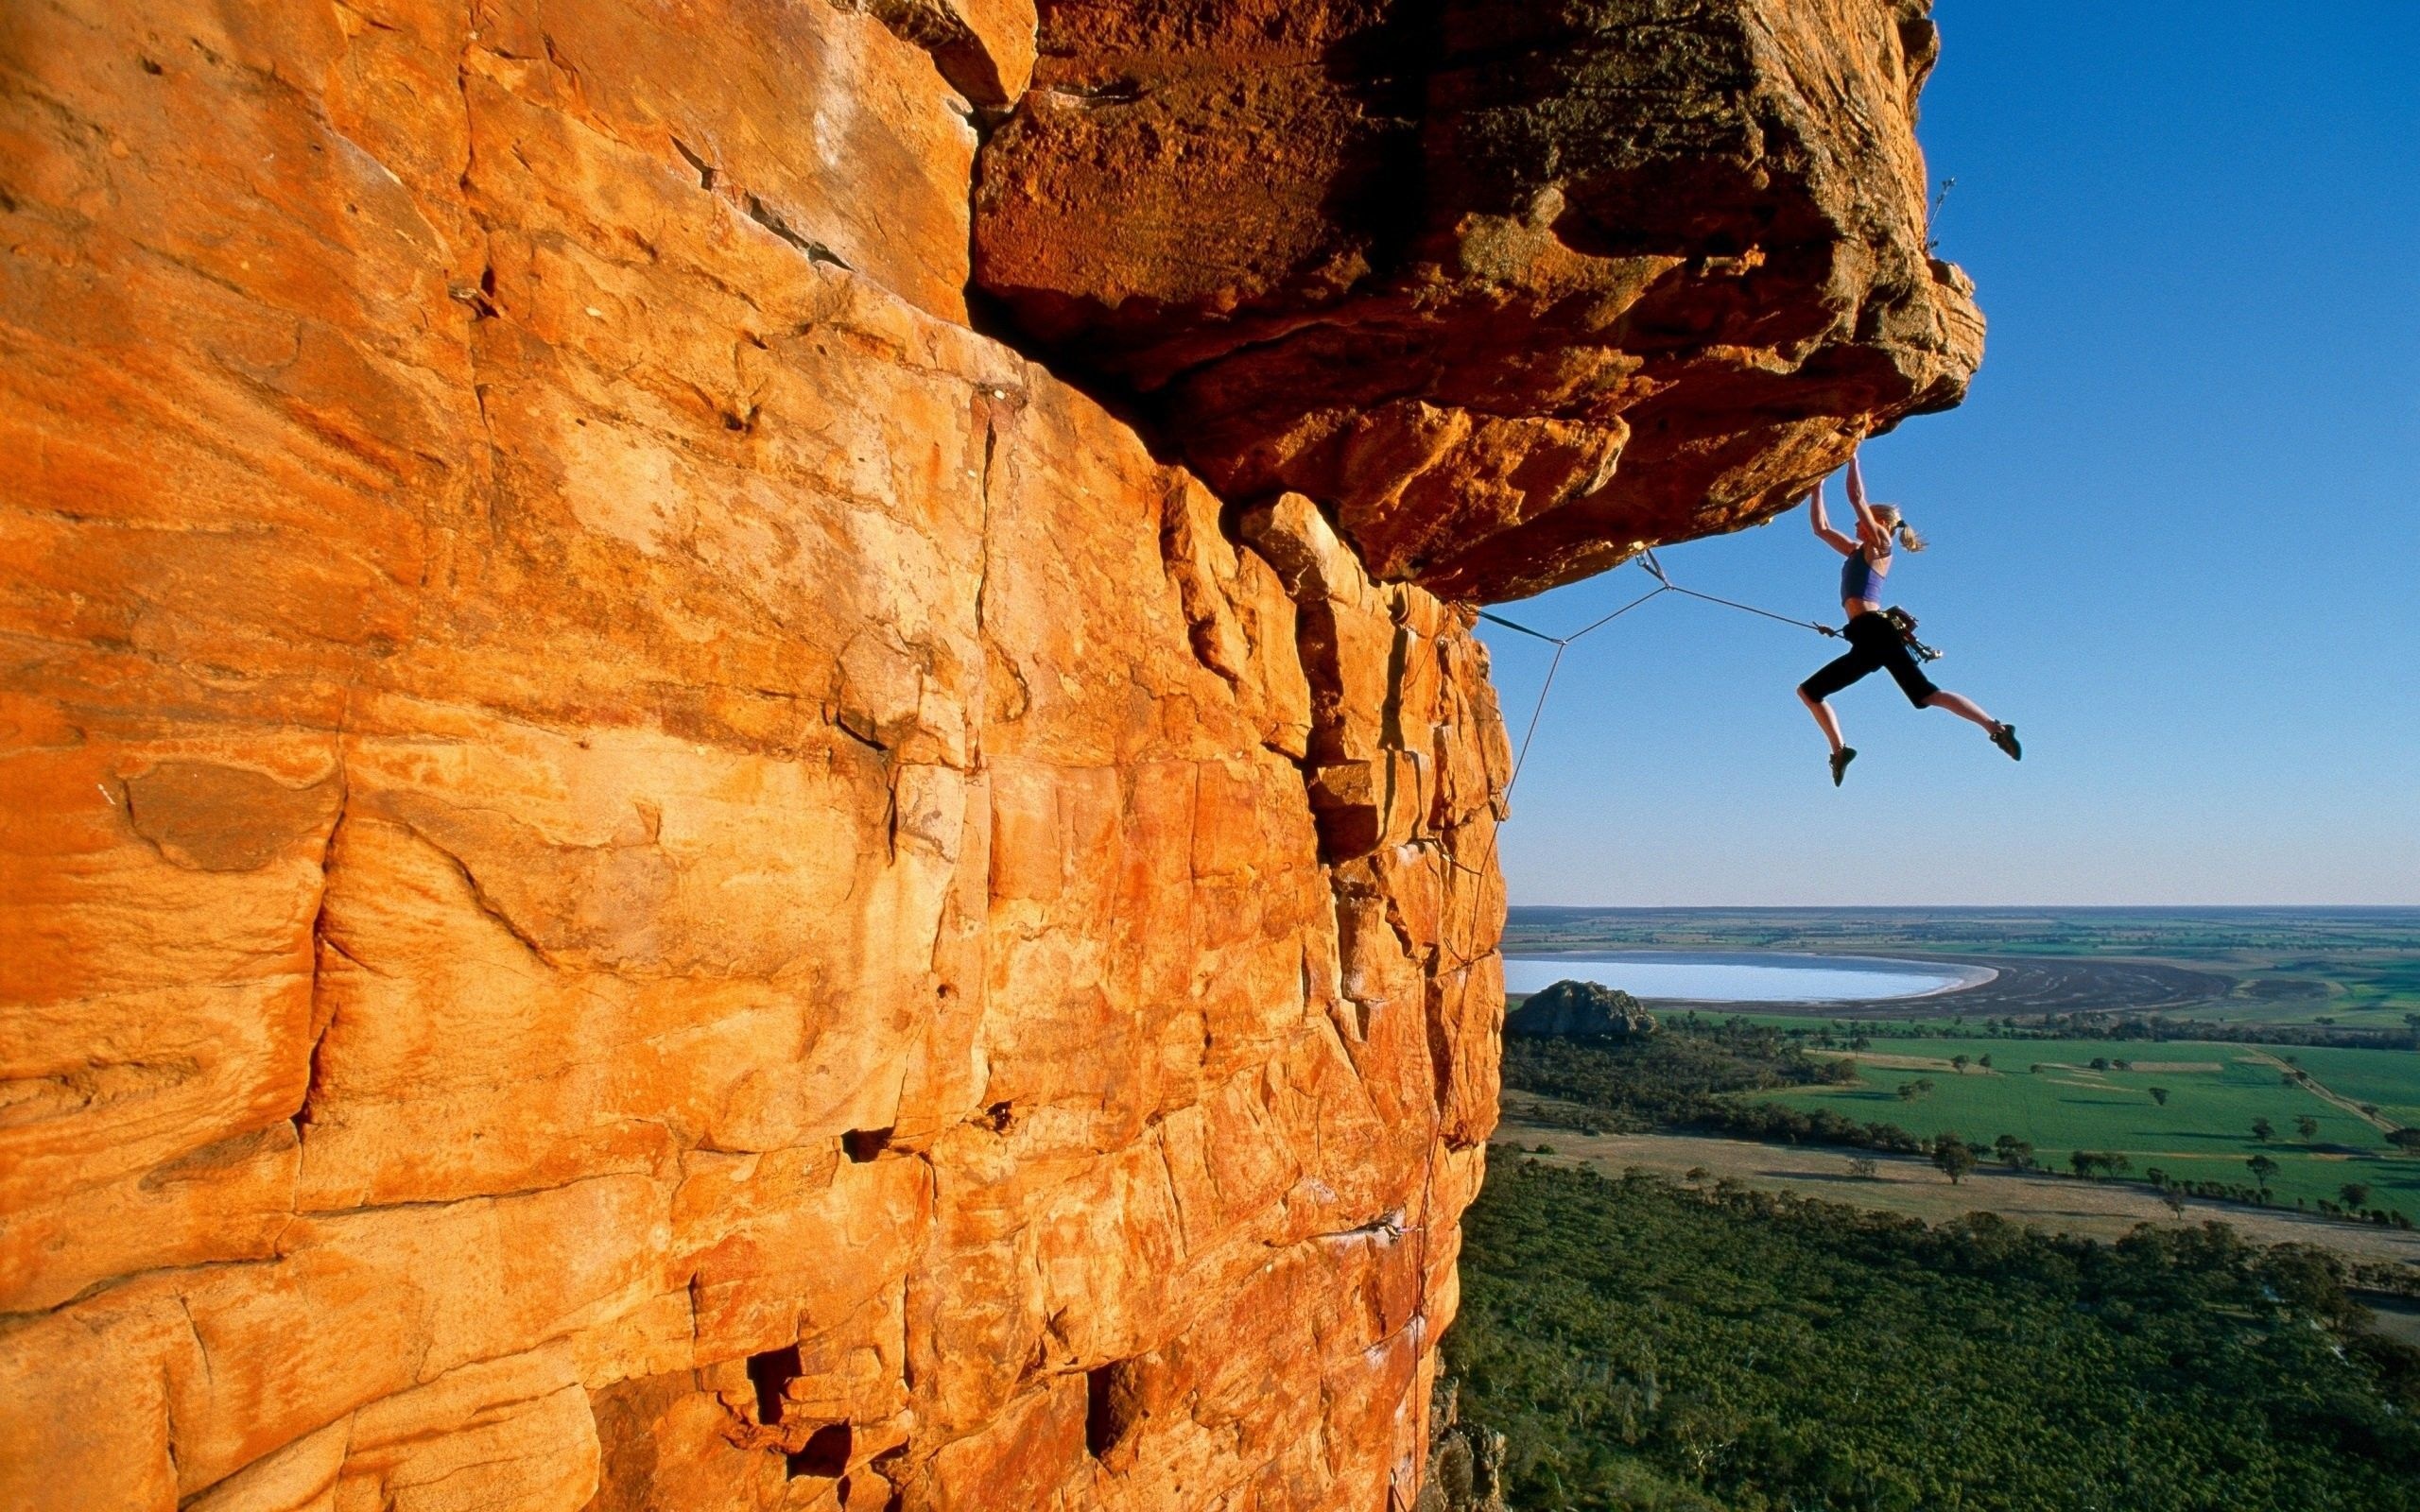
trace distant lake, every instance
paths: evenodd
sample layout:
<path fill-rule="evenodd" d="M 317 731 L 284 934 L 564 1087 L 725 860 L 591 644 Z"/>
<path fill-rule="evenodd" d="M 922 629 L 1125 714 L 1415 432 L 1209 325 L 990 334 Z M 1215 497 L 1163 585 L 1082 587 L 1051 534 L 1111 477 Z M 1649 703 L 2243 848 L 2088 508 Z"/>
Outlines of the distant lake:
<path fill-rule="evenodd" d="M 1582 956 L 1508 956 L 1504 967 L 1508 992 L 1533 993 L 1564 979 L 1590 981 L 1646 999 L 1712 1002 L 1827 1003 L 1874 1001 L 1910 997 L 1980 984 L 1996 974 L 1987 968 L 1872 957 L 1769 953 L 1689 954 L 1668 952 L 1593 952 Z"/>

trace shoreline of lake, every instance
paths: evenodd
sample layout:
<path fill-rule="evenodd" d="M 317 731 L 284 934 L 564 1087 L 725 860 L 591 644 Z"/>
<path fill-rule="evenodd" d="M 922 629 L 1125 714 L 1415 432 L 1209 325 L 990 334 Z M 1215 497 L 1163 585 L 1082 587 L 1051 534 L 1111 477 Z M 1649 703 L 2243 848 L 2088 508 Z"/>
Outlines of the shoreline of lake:
<path fill-rule="evenodd" d="M 1516 987 L 1517 967 L 1530 963 L 1633 969 L 1632 980 L 1675 970 L 1703 971 L 1715 984 L 1730 972 L 1731 989 L 1684 995 L 1667 991 L 1633 991 L 1642 1002 L 1686 1006 L 1771 1005 L 1801 1007 L 1874 1003 L 1904 1004 L 1964 991 L 1991 982 L 1999 974 L 1996 968 L 1968 962 L 1875 955 L 1779 952 L 1609 950 L 1582 948 L 1506 952 L 1507 991 L 1525 993 L 1542 989 L 1551 979 Z M 1850 982 L 1818 980 L 1862 976 L 1877 979 L 1876 986 L 1912 979 L 1927 984 L 1907 990 L 1860 994 Z M 1783 988 L 1782 978 L 1794 974 L 1806 981 L 1806 989 L 1767 996 L 1753 989 Z"/>

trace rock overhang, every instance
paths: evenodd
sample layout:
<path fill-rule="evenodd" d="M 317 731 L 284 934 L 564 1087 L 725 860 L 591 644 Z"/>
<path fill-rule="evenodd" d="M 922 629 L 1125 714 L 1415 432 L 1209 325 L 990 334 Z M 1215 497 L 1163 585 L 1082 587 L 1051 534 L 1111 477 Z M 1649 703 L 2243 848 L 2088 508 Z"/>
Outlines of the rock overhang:
<path fill-rule="evenodd" d="M 1448 598 L 1515 598 L 1616 564 L 1640 547 L 1737 528 L 1772 516 L 1845 456 L 1861 432 L 1958 404 L 1981 357 L 1982 325 L 1969 280 L 1928 248 L 1926 168 L 1913 133 L 1917 94 L 1939 49 L 1927 0 L 1328 0 L 1324 3 L 1044 0 L 1034 86 L 990 137 L 979 158 L 974 239 L 976 285 L 1051 360 L 1140 397 L 1167 440 L 1222 494 L 1246 502 L 1294 489 L 1320 502 L 1383 579 L 1416 582 Z"/>

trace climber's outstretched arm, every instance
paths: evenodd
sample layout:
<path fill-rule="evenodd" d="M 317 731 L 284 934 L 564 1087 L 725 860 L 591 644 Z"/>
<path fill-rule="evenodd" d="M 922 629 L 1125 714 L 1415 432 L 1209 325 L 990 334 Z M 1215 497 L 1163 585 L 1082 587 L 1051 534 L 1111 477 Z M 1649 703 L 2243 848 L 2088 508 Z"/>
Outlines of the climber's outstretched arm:
<path fill-rule="evenodd" d="M 1827 516 L 1823 484 L 1820 479 L 1807 497 L 1810 523 L 1817 537 L 1844 556 L 1852 554 L 1858 550 L 1858 542 L 1852 538 L 1831 527 Z"/>
<path fill-rule="evenodd" d="M 1847 464 L 1847 490 L 1849 501 L 1861 525 L 1879 531 L 1880 527 L 1871 510 L 1863 482 L 1858 455 L 1854 451 Z"/>

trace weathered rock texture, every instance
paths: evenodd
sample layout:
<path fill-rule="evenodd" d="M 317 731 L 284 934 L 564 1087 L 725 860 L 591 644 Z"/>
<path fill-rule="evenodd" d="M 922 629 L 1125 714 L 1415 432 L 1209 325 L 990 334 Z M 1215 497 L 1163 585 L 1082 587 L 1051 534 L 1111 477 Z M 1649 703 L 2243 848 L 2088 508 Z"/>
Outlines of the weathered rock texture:
<path fill-rule="evenodd" d="M 1042 0 L 1042 60 L 1031 93 L 982 152 L 976 236 L 977 279 L 1024 329 L 1072 362 L 1153 395 L 1155 417 L 1212 485 L 1235 496 L 1298 489 L 1326 505 L 1381 578 L 1415 580 L 1450 596 L 1513 597 L 1608 567 L 1648 545 L 1757 523 L 1844 459 L 1859 425 L 1957 404 L 1980 355 L 1981 325 L 1963 274 L 1927 254 L 1925 172 L 1911 134 L 1917 94 L 1939 48 L 1927 0 Z"/>
<path fill-rule="evenodd" d="M 1432 1392 L 1430 1410 L 1432 1432 L 1423 1482 L 1410 1512 L 1509 1512 L 1500 1486 L 1508 1441 L 1502 1433 L 1460 1420 L 1459 1381 L 1441 1377 Z"/>
<path fill-rule="evenodd" d="M 1467 611 L 1417 586 L 1361 503 L 1313 468 L 1220 469 L 1223 500 L 1088 397 L 966 323 L 976 126 L 1012 109 L 1031 62 L 1033 17 L 1013 0 L 24 1 L 0 12 L 0 1504 L 14 1509 L 1377 1508 L 1415 1494 L 1437 1332 L 1452 1315 L 1457 1233 L 1494 1117 L 1501 904 L 1492 841 L 1507 753 Z M 1940 312 L 1910 283 L 1867 336 L 1715 358 L 1669 448 L 1780 476 L 1817 454 L 1793 387 L 1819 352 L 1891 404 L 1949 396 L 1906 332 Z M 1842 4 L 1842 99 L 1875 102 L 1874 151 L 1911 158 L 1891 14 Z M 1537 232 L 1502 352 L 1601 305 L 1596 251 L 1568 254 Z M 1677 305 L 1828 331 L 1833 306 L 1659 249 Z M 1835 224 L 1809 177 L 1708 196 L 1709 216 Z M 1731 131 L 1782 92 L 1751 48 L 1732 94 L 1667 93 Z M 1248 382 L 1233 340 L 1184 371 L 1196 391 Z M 1122 316 L 1096 331 L 1104 352 L 1168 349 Z M 1564 89 L 1559 34 L 1536 33 L 1540 88 Z M 1479 552 L 1503 532 L 1447 510 L 1445 530 Z M 1234 243 L 1215 255 L 1258 268 L 1303 262 Z M 1503 410 L 1560 426 L 1516 384 Z"/>

